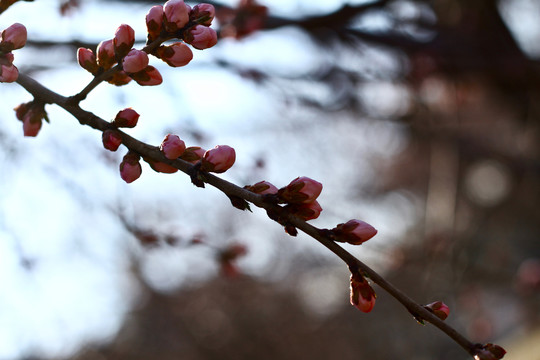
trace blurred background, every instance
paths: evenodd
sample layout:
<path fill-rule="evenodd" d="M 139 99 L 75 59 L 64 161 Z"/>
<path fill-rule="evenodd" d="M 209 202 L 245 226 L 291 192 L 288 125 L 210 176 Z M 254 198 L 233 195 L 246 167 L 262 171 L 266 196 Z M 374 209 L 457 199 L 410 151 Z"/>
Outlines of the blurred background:
<path fill-rule="evenodd" d="M 507 348 L 506 359 L 540 360 L 540 126 L 540 2 L 536 0 L 392 0 L 370 1 L 245 0 L 214 2 L 218 13 L 213 25 L 221 37 L 216 47 L 194 53 L 194 59 L 187 67 L 172 69 L 158 59 L 150 59 L 165 78 L 159 87 L 99 85 L 80 106 L 109 121 L 124 107 L 132 107 L 142 116 L 130 135 L 157 146 L 167 133 L 176 133 L 190 146 L 212 147 L 224 143 L 236 148 L 238 162 L 223 177 L 241 186 L 267 180 L 281 188 L 298 176 L 309 176 L 325 184 L 319 201 L 325 211 L 312 224 L 329 228 L 355 217 L 376 226 L 380 233 L 361 247 L 345 247 L 418 302 L 444 301 L 452 310 L 447 322 L 474 342 L 493 342 Z M 142 177 L 128 186 L 120 178 L 117 170 L 125 149 L 112 153 L 102 149 L 100 132 L 83 126 L 55 106 L 46 106 L 52 124 L 45 124 L 37 138 L 24 138 L 12 108 L 32 98 L 17 84 L 1 84 L 0 89 L 0 359 L 363 359 L 468 359 L 466 352 L 433 326 L 420 326 L 397 302 L 376 286 L 377 304 L 370 314 L 361 313 L 349 304 L 347 268 L 334 256 L 308 236 L 289 237 L 258 208 L 246 214 L 231 207 L 228 199 L 213 188 L 196 189 L 183 174 L 156 174 L 144 163 Z M 145 14 L 154 3 L 145 1 L 45 0 L 17 2 L 0 15 L 0 30 L 18 21 L 28 27 L 28 45 L 14 53 L 17 67 L 65 97 L 79 92 L 92 77 L 76 64 L 77 47 L 95 48 L 100 41 L 112 38 L 117 27 L 124 22 L 135 28 L 138 49 L 145 44 Z"/>

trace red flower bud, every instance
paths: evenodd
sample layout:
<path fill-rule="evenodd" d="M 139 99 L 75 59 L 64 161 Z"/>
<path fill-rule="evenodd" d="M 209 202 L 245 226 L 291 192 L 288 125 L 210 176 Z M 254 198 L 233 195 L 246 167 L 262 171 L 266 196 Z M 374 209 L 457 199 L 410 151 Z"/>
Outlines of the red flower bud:
<path fill-rule="evenodd" d="M 322 184 L 314 180 L 307 177 L 299 177 L 295 179 L 288 185 L 286 187 L 279 190 L 278 194 L 284 202 L 293 203 L 309 203 L 314 201 L 320 194 L 322 190 Z"/>
<path fill-rule="evenodd" d="M 181 0 L 168 0 L 164 5 L 163 9 L 166 21 L 165 22 L 165 29 L 170 32 L 174 32 L 184 27 L 189 21 L 189 17 L 190 7 Z"/>
<path fill-rule="evenodd" d="M 194 21 L 202 25 L 210 26 L 214 18 L 215 14 L 215 9 L 213 5 L 205 3 L 201 3 L 194 6 L 190 14 L 190 18 Z"/>
<path fill-rule="evenodd" d="M 42 120 L 48 118 L 44 109 L 44 104 L 40 104 L 33 102 L 28 103 L 24 103 L 15 108 L 17 118 L 23 122 L 23 130 L 24 136 L 31 137 L 35 137 L 39 132 L 41 128 L 42 124 Z"/>
<path fill-rule="evenodd" d="M 0 68 L 0 82 L 9 83 L 15 82 L 18 78 L 19 73 L 17 67 L 13 65 L 1 65 Z"/>
<path fill-rule="evenodd" d="M 136 73 L 130 74 L 131 78 L 133 78 L 139 85 L 144 86 L 150 86 L 157 85 L 161 84 L 163 80 L 161 75 L 157 69 L 152 66 L 147 66 L 146 68 Z"/>
<path fill-rule="evenodd" d="M 449 307 L 441 301 L 437 301 L 432 303 L 425 306 L 426 308 L 432 312 L 440 319 L 444 321 L 448 316 L 450 311 Z"/>
<path fill-rule="evenodd" d="M 30 116 L 25 117 L 23 120 L 23 133 L 25 137 L 36 137 L 39 132 L 41 128 L 42 124 L 42 120 L 41 118 L 32 120 Z"/>
<path fill-rule="evenodd" d="M 126 24 L 122 24 L 116 29 L 115 35 L 113 39 L 114 49 L 115 53 L 118 58 L 121 58 L 128 54 L 132 48 L 135 42 L 134 31 L 130 26 Z"/>
<path fill-rule="evenodd" d="M 26 44 L 27 38 L 27 31 L 24 25 L 16 23 L 3 30 L 0 36 L 0 48 L 3 52 L 7 52 L 18 49 L 22 48 Z"/>
<path fill-rule="evenodd" d="M 361 311 L 366 313 L 370 312 L 373 308 L 375 304 L 376 296 L 375 292 L 363 276 L 357 273 L 353 273 L 350 278 L 350 303 Z"/>
<path fill-rule="evenodd" d="M 103 145 L 106 149 L 114 152 L 118 149 L 122 142 L 122 137 L 120 133 L 116 130 L 113 130 L 109 129 L 104 131 L 102 135 L 102 139 Z"/>
<path fill-rule="evenodd" d="M 167 134 L 160 146 L 160 150 L 164 153 L 165 157 L 172 160 L 176 159 L 182 155 L 186 149 L 185 143 L 177 135 Z"/>
<path fill-rule="evenodd" d="M 266 181 L 262 181 L 253 185 L 247 186 L 245 188 L 250 191 L 259 194 L 263 195 L 264 194 L 277 194 L 278 190 L 278 188 L 272 184 Z"/>
<path fill-rule="evenodd" d="M 122 127 L 131 128 L 135 127 L 137 123 L 140 116 L 136 111 L 131 108 L 127 108 L 118 112 L 113 122 L 113 124 L 117 126 L 118 127 Z"/>
<path fill-rule="evenodd" d="M 106 70 L 112 67 L 116 62 L 114 48 L 113 39 L 109 40 L 101 41 L 97 48 L 97 60 L 98 64 Z"/>
<path fill-rule="evenodd" d="M 289 212 L 301 218 L 306 221 L 318 218 L 323 209 L 318 202 L 315 200 L 311 202 L 306 204 L 300 203 L 302 204 L 290 204 L 285 207 Z"/>
<path fill-rule="evenodd" d="M 201 50 L 206 49 L 212 47 L 217 44 L 217 35 L 214 29 L 201 25 L 197 25 L 191 29 L 187 36 L 185 40 L 195 48 Z"/>
<path fill-rule="evenodd" d="M 175 67 L 179 67 L 187 65 L 193 58 L 193 54 L 190 48 L 186 44 L 178 42 L 173 44 L 169 46 L 161 46 L 157 49 L 156 54 L 159 58 L 166 62 L 170 66 Z"/>
<path fill-rule="evenodd" d="M 208 171 L 218 173 L 222 173 L 226 171 L 231 168 L 235 161 L 236 156 L 235 151 L 232 147 L 225 145 L 219 145 L 211 149 L 206 151 L 203 157 L 202 161 L 202 165 L 201 169 L 204 171 Z"/>
<path fill-rule="evenodd" d="M 142 173 L 142 169 L 139 161 L 140 159 L 139 155 L 130 151 L 124 157 L 119 167 L 120 169 L 120 173 L 121 177 L 126 183 L 130 183 L 134 181 L 139 178 Z"/>
<path fill-rule="evenodd" d="M 94 74 L 98 71 L 98 66 L 96 57 L 93 51 L 89 49 L 80 47 L 77 52 L 77 59 L 80 66 L 91 73 Z"/>
<path fill-rule="evenodd" d="M 335 241 L 346 242 L 355 245 L 359 245 L 366 241 L 370 239 L 377 234 L 377 230 L 366 222 L 359 220 L 354 219 L 349 221 L 346 223 L 338 224 L 332 231 L 336 236 Z"/>
<path fill-rule="evenodd" d="M 126 73 L 135 73 L 144 70 L 148 66 L 149 60 L 147 53 L 143 51 L 135 49 L 131 49 L 122 61 L 122 65 L 123 69 Z"/>
<path fill-rule="evenodd" d="M 162 5 L 157 5 L 152 7 L 149 11 L 146 16 L 146 20 L 147 28 L 150 40 L 156 39 L 160 34 L 162 30 L 163 19 L 164 13 Z"/>

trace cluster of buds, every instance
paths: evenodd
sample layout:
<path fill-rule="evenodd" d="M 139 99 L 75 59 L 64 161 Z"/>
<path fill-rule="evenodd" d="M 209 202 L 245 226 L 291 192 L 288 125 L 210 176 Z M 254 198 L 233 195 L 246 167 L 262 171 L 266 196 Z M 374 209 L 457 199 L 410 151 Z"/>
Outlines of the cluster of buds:
<path fill-rule="evenodd" d="M 21 104 L 14 109 L 15 110 L 17 119 L 23 122 L 23 132 L 24 136 L 31 137 L 35 137 L 39 132 L 41 128 L 43 120 L 49 121 L 47 115 L 44 109 L 44 104 L 34 101 L 30 102 Z"/>
<path fill-rule="evenodd" d="M 17 67 L 13 65 L 14 57 L 12 51 L 22 48 L 26 44 L 27 38 L 27 31 L 24 25 L 19 23 L 15 23 L 2 31 L 0 35 L 0 82 L 14 82 L 17 80 L 19 73 Z"/>
<path fill-rule="evenodd" d="M 376 297 L 376 293 L 365 278 L 361 274 L 356 271 L 352 271 L 350 279 L 350 300 L 351 304 L 361 311 L 366 313 L 370 312 L 373 308 L 375 304 Z"/>
<path fill-rule="evenodd" d="M 475 360 L 498 360 L 503 358 L 506 353 L 506 352 L 503 348 L 499 346 L 494 344 L 489 343 L 487 344 L 482 346 L 482 348 L 478 350 L 474 357 Z"/>

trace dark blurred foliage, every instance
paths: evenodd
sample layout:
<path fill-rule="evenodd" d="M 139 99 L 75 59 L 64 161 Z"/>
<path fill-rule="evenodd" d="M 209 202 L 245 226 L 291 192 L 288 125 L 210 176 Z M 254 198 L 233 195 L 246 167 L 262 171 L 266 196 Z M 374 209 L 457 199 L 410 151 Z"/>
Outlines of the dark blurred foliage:
<path fill-rule="evenodd" d="M 381 175 L 369 194 L 374 200 L 396 190 L 414 194 L 425 206 L 415 228 L 403 236 L 402 246 L 394 249 L 387 274 L 388 279 L 416 299 L 428 301 L 443 300 L 452 308 L 449 322 L 475 342 L 495 341 L 538 326 L 540 310 L 540 141 L 540 63 L 525 54 L 501 17 L 499 2 L 492 0 L 463 0 L 397 1 L 384 0 L 356 6 L 346 5 L 332 13 L 302 18 L 278 18 L 259 10 L 253 11 L 262 30 L 290 26 L 302 27 L 317 44 L 360 54 L 365 46 L 391 50 L 403 65 L 402 72 L 374 78 L 405 85 L 409 93 L 407 110 L 395 115 L 377 116 L 353 86 L 374 77 L 348 69 L 337 60 L 306 80 L 344 91 L 333 91 L 340 97 L 321 103 L 299 94 L 292 94 L 305 106 L 327 113 L 329 120 L 334 113 L 345 112 L 403 124 L 408 136 L 406 149 L 390 163 L 380 164 L 378 170 Z M 82 351 L 75 359 L 349 359 L 366 358 L 389 359 L 464 359 L 466 354 L 436 329 L 417 325 L 410 315 L 386 294 L 380 292 L 374 312 L 363 315 L 347 304 L 347 275 L 343 281 L 343 305 L 330 316 L 316 316 L 298 301 L 294 283 L 304 278 L 292 274 L 287 286 L 259 281 L 241 275 L 232 280 L 219 278 L 199 287 L 163 296 L 148 290 L 140 305 L 127 320 L 117 339 L 110 344 Z M 357 18 L 380 12 L 393 19 L 394 27 L 387 31 L 368 31 L 354 26 Z M 264 86 L 276 77 L 258 69 L 240 68 L 223 60 L 219 65 L 227 67 Z M 246 37 L 245 20 L 235 19 L 235 9 L 216 6 L 229 20 L 228 35 Z M 400 17 L 398 10 L 405 3 L 422 9 L 413 17 Z M 235 33 L 230 27 L 244 26 Z M 299 267 L 296 273 L 309 270 Z"/>

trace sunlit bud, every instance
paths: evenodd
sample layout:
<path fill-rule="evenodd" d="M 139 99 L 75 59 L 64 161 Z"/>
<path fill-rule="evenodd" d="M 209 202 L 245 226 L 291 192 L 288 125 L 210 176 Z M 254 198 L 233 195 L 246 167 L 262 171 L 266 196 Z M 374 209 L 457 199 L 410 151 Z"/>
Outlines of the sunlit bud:
<path fill-rule="evenodd" d="M 506 353 L 506 351 L 500 346 L 491 343 L 487 343 L 489 344 L 484 345 L 484 349 L 488 351 L 495 356 L 496 359 L 502 359 Z"/>
<path fill-rule="evenodd" d="M 113 75 L 105 80 L 108 82 L 113 85 L 120 86 L 124 85 L 128 83 L 133 79 L 123 71 L 115 71 Z"/>
<path fill-rule="evenodd" d="M 0 48 L 3 52 L 7 52 L 18 49 L 22 48 L 25 44 L 27 40 L 27 30 L 25 26 L 19 23 L 15 23 L 4 30 L 1 34 Z"/>
<path fill-rule="evenodd" d="M 226 171 L 231 168 L 234 163 L 236 158 L 235 151 L 233 148 L 227 145 L 218 145 L 212 149 L 206 151 L 202 159 L 202 163 L 201 170 L 206 171 L 218 173 L 222 173 Z"/>
<path fill-rule="evenodd" d="M 109 40 L 101 41 L 97 48 L 97 61 L 99 65 L 105 69 L 111 68 L 116 62 L 114 48 L 113 39 Z"/>
<path fill-rule="evenodd" d="M 1 65 L 0 68 L 0 82 L 11 83 L 11 82 L 15 82 L 18 78 L 19 73 L 17 67 L 13 65 L 5 66 L 7 65 Z"/>
<path fill-rule="evenodd" d="M 89 49 L 80 47 L 77 52 L 77 59 L 80 66 L 91 73 L 94 74 L 98 71 L 98 66 L 96 57 L 93 51 Z"/>
<path fill-rule="evenodd" d="M 149 60 L 147 53 L 143 51 L 135 49 L 131 49 L 122 61 L 122 65 L 123 69 L 126 73 L 135 73 L 140 71 L 144 69 L 148 66 Z"/>
<path fill-rule="evenodd" d="M 294 204 L 290 204 L 284 207 L 291 213 L 301 218 L 306 221 L 318 218 L 323 209 L 318 202 L 315 200 L 309 203 Z"/>
<path fill-rule="evenodd" d="M 202 25 L 209 26 L 214 18 L 215 14 L 215 9 L 213 5 L 204 3 L 200 3 L 202 4 L 195 5 L 191 11 L 190 16 L 192 19 Z"/>
<path fill-rule="evenodd" d="M 146 16 L 146 21 L 148 33 L 151 40 L 156 39 L 160 34 L 162 30 L 163 17 L 164 13 L 162 5 L 157 5 L 152 7 L 149 11 Z"/>
<path fill-rule="evenodd" d="M 162 162 L 155 161 L 151 159 L 147 158 L 143 159 L 147 162 L 154 171 L 162 173 L 174 173 L 178 171 L 178 169 Z"/>
<path fill-rule="evenodd" d="M 307 177 L 298 177 L 292 181 L 289 185 L 279 190 L 278 194 L 283 201 L 290 203 L 309 203 L 314 201 L 320 194 L 322 190 L 322 184 L 314 180 Z"/>
<path fill-rule="evenodd" d="M 193 147 L 187 147 L 184 152 L 180 157 L 183 160 L 192 163 L 196 163 L 202 159 L 206 151 L 206 150 L 200 147 L 196 146 L 191 146 Z"/>
<path fill-rule="evenodd" d="M 156 52 L 157 56 L 167 63 L 169 65 L 173 67 L 179 67 L 187 65 L 193 58 L 193 54 L 190 48 L 184 43 L 177 42 L 169 46 L 160 46 Z"/>
<path fill-rule="evenodd" d="M 217 36 L 216 32 L 212 28 L 205 26 L 201 25 L 197 25 L 189 31 L 187 35 L 185 40 L 195 48 L 201 50 L 206 49 L 212 47 L 217 44 Z"/>
<path fill-rule="evenodd" d="M 363 276 L 357 273 L 353 273 L 350 278 L 350 303 L 361 311 L 366 313 L 370 312 L 373 308 L 375 304 L 376 296 L 375 292 Z"/>
<path fill-rule="evenodd" d="M 177 135 L 169 134 L 165 136 L 165 137 L 160 146 L 160 150 L 164 153 L 165 157 L 172 160 L 176 159 L 182 155 L 186 149 L 185 143 Z"/>
<path fill-rule="evenodd" d="M 370 239 L 377 234 L 377 230 L 373 226 L 363 221 L 354 219 L 342 224 L 338 224 L 332 231 L 336 236 L 336 241 L 345 242 L 355 245 L 359 245 L 366 241 Z"/>
<path fill-rule="evenodd" d="M 441 301 L 437 301 L 432 303 L 425 306 L 426 308 L 432 312 L 440 319 L 444 321 L 448 316 L 450 311 L 449 307 Z"/>
<path fill-rule="evenodd" d="M 115 35 L 113 39 L 114 49 L 115 53 L 118 58 L 121 58 L 128 54 L 133 46 L 135 41 L 134 30 L 130 26 L 126 24 L 122 24 L 116 29 Z"/>
<path fill-rule="evenodd" d="M 263 195 L 264 194 L 277 194 L 278 190 L 278 188 L 269 182 L 267 181 L 262 181 L 253 185 L 247 186 L 245 188 L 250 191 L 259 194 Z"/>
<path fill-rule="evenodd" d="M 135 127 L 138 121 L 140 115 L 134 110 L 130 107 L 131 108 L 126 108 L 118 112 L 114 120 L 113 119 L 113 124 L 118 127 L 122 127 L 131 128 Z"/>
<path fill-rule="evenodd" d="M 139 161 L 140 157 L 139 155 L 130 151 L 124 157 L 120 165 L 120 173 L 121 177 L 126 183 L 130 183 L 134 181 L 139 178 L 142 173 L 142 169 Z"/>
<path fill-rule="evenodd" d="M 190 8 L 181 0 L 168 0 L 164 5 L 163 9 L 166 20 L 165 23 L 165 29 L 170 32 L 174 32 L 184 27 L 189 21 L 189 16 Z"/>
<path fill-rule="evenodd" d="M 102 139 L 103 145 L 106 149 L 114 152 L 118 149 L 122 142 L 122 138 L 120 132 L 113 130 L 109 129 L 104 131 L 102 135 Z"/>
<path fill-rule="evenodd" d="M 139 85 L 146 86 L 150 86 L 157 85 L 161 84 L 163 80 L 161 75 L 155 67 L 151 66 L 147 66 L 146 68 L 136 73 L 130 74 L 130 75 Z"/>

